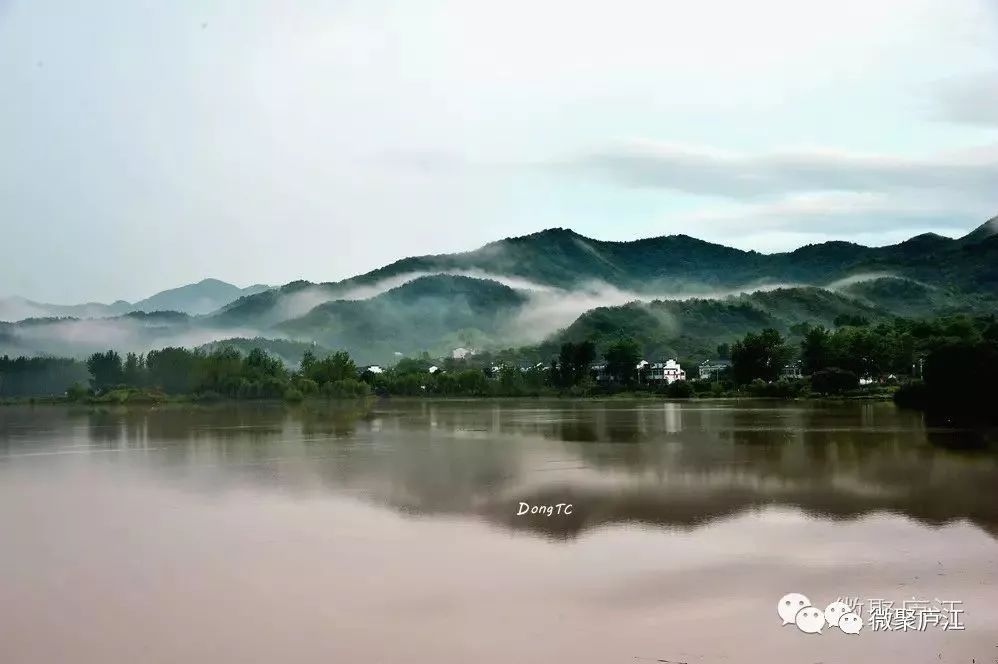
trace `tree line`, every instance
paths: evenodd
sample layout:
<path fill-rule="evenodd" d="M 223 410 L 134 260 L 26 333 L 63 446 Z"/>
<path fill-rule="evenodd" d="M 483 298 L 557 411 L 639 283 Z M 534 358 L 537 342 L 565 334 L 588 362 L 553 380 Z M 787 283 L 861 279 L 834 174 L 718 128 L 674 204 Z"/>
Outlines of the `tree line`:
<path fill-rule="evenodd" d="M 296 368 L 256 347 L 245 353 L 228 346 L 205 351 L 171 347 L 140 354 L 109 351 L 92 354 L 85 362 L 62 358 L 0 358 L 0 397 L 67 395 L 75 399 L 138 400 L 194 395 L 198 398 L 269 399 L 296 400 L 313 396 L 336 398 L 362 397 L 372 393 L 388 395 L 491 396 L 590 395 L 629 391 L 656 391 L 672 397 L 711 395 L 799 396 L 810 393 L 837 394 L 857 389 L 861 377 L 883 378 L 892 375 L 905 384 L 898 392 L 899 403 L 921 407 L 934 404 L 976 404 L 980 394 L 992 394 L 997 373 L 998 324 L 993 317 L 957 315 L 926 320 L 899 319 L 874 325 L 863 319 L 842 320 L 835 329 L 801 324 L 790 329 L 798 344 L 773 328 L 751 333 L 717 348 L 717 356 L 731 361 L 730 371 L 709 381 L 679 381 L 669 385 L 649 382 L 637 367 L 642 358 L 640 345 L 631 338 L 616 339 L 600 348 L 593 340 L 563 343 L 551 359 L 524 366 L 515 349 L 460 359 L 404 358 L 386 370 L 362 371 L 343 350 L 319 357 L 307 349 Z M 803 378 L 786 378 L 786 366 L 798 361 Z M 598 382 L 592 366 L 602 364 Z M 685 367 L 692 374 L 697 367 Z"/>

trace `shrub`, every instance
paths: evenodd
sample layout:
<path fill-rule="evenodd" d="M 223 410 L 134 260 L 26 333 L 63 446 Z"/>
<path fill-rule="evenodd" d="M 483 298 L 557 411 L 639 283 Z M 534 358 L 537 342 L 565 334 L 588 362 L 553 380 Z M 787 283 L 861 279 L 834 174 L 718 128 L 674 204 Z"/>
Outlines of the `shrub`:
<path fill-rule="evenodd" d="M 71 401 L 80 401 L 87 397 L 88 392 L 86 388 L 78 382 L 75 382 L 67 389 L 66 394 L 67 398 Z"/>
<path fill-rule="evenodd" d="M 347 378 L 342 380 L 326 382 L 323 386 L 322 391 L 325 396 L 331 398 L 354 398 L 366 396 L 370 394 L 370 388 L 366 383 L 355 379 Z"/>
<path fill-rule="evenodd" d="M 682 399 L 694 397 L 694 390 L 692 385 L 688 382 L 684 380 L 679 380 L 670 384 L 667 389 L 667 396 L 671 398 L 678 398 Z"/>
<path fill-rule="evenodd" d="M 833 367 L 815 372 L 811 377 L 811 387 L 812 391 L 823 394 L 839 394 L 846 391 L 856 389 L 860 383 L 855 373 L 837 368 Z"/>
<path fill-rule="evenodd" d="M 923 381 L 917 380 L 913 380 L 900 386 L 894 395 L 894 401 L 900 407 L 905 408 L 922 409 L 930 403 L 928 386 Z"/>
<path fill-rule="evenodd" d="M 780 380 L 768 383 L 758 379 L 752 382 L 748 387 L 749 393 L 753 396 L 771 398 L 779 398 L 788 399 L 798 397 L 805 390 L 806 383 L 802 381 L 790 380 Z"/>
<path fill-rule="evenodd" d="M 251 399 L 259 396 L 258 384 L 252 381 L 250 381 L 244 378 L 240 381 L 236 396 L 240 399 Z"/>
<path fill-rule="evenodd" d="M 284 400 L 288 402 L 299 402 L 303 400 L 304 396 L 301 390 L 291 387 L 286 389 L 283 396 Z"/>
<path fill-rule="evenodd" d="M 273 399 L 282 397 L 287 387 L 286 382 L 275 376 L 268 375 L 263 377 L 260 382 L 260 397 L 267 398 Z"/>
<path fill-rule="evenodd" d="M 192 400 L 199 402 L 205 402 L 205 403 L 218 401 L 222 399 L 222 395 L 212 390 L 206 390 L 194 396 Z"/>

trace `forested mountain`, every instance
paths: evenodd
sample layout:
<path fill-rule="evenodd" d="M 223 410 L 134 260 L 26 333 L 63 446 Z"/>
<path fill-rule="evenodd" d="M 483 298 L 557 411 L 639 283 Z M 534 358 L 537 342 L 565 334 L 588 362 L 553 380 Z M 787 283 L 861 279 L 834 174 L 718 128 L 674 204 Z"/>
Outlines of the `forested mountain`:
<path fill-rule="evenodd" d="M 367 273 L 335 283 L 294 282 L 275 290 L 238 299 L 216 314 L 220 323 L 238 325 L 261 320 L 270 323 L 303 313 L 302 303 L 371 296 L 382 285 L 397 285 L 409 278 L 439 272 L 515 280 L 539 286 L 572 290 L 596 282 L 642 295 L 698 295 L 770 285 L 798 285 L 827 286 L 837 281 L 866 275 L 903 277 L 964 295 L 981 294 L 989 298 L 998 297 L 998 237 L 993 219 L 961 239 L 953 239 L 931 234 L 920 235 L 893 246 L 873 247 L 838 241 L 804 246 L 791 252 L 768 254 L 739 250 L 681 235 L 620 242 L 592 240 L 567 229 L 551 229 L 521 237 L 503 239 L 471 252 L 406 258 Z"/>
<path fill-rule="evenodd" d="M 772 328 L 788 334 L 800 323 L 820 324 L 833 328 L 837 319 L 863 319 L 873 322 L 890 317 L 884 310 L 836 293 L 813 287 L 803 287 L 762 291 L 719 299 L 694 298 L 682 300 L 635 302 L 620 307 L 601 307 L 585 313 L 566 329 L 552 337 L 543 345 L 550 355 L 564 341 L 578 342 L 591 340 L 601 347 L 619 338 L 632 338 L 642 346 L 644 354 L 649 357 L 682 357 L 693 361 L 717 356 L 717 345 L 728 343 L 750 331 Z"/>
<path fill-rule="evenodd" d="M 507 321 L 527 302 L 527 297 L 516 290 L 491 280 L 447 275 L 437 275 L 418 278 L 367 300 L 337 300 L 318 305 L 307 314 L 280 324 L 275 328 L 279 333 L 295 338 L 309 338 L 327 347 L 347 349 L 362 361 L 375 361 L 379 358 L 391 358 L 396 352 L 411 356 L 425 350 L 437 354 L 445 354 L 457 346 L 481 346 L 502 343 Z"/>
<path fill-rule="evenodd" d="M 914 317 L 954 313 L 993 313 L 998 307 L 998 222 L 995 218 L 958 240 L 926 233 L 889 247 L 867 247 L 845 242 L 826 242 L 775 255 L 739 250 L 681 235 L 622 242 L 596 241 L 565 229 L 552 229 L 521 237 L 503 239 L 471 252 L 406 258 L 376 270 L 335 283 L 293 282 L 272 290 L 258 285 L 244 290 L 212 279 L 164 292 L 133 305 L 115 303 L 116 307 L 194 311 L 202 314 L 132 312 L 105 318 L 84 313 L 68 318 L 40 318 L 0 324 L 0 353 L 81 355 L 108 347 L 138 351 L 168 345 L 199 346 L 225 338 L 266 339 L 287 351 L 317 344 L 323 348 L 348 350 L 361 363 L 387 363 L 400 354 L 445 354 L 457 346 L 488 350 L 528 345 L 547 350 L 562 340 L 605 339 L 626 335 L 639 340 L 651 355 L 709 355 L 721 343 L 752 330 L 770 327 L 785 331 L 802 322 L 832 324 L 838 315 L 880 320 L 899 315 Z"/>

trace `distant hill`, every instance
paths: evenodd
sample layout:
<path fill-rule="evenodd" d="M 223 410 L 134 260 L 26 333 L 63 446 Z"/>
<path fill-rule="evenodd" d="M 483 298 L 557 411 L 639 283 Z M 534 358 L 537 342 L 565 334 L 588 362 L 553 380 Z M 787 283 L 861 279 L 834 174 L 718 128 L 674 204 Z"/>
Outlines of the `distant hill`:
<path fill-rule="evenodd" d="M 770 254 L 739 250 L 681 235 L 617 242 L 595 240 L 559 227 L 520 237 L 502 239 L 470 252 L 405 258 L 367 273 L 335 283 L 294 282 L 274 291 L 239 298 L 215 315 L 225 324 L 244 325 L 262 320 L 272 324 L 290 311 L 297 315 L 304 313 L 296 303 L 355 298 L 355 294 L 423 275 L 443 272 L 475 277 L 512 279 L 542 287 L 573 289 L 597 282 L 651 297 L 665 293 L 694 296 L 712 292 L 777 285 L 824 287 L 833 282 L 865 275 L 896 276 L 959 293 L 998 298 L 998 235 L 994 233 L 997 221 L 991 220 L 961 239 L 951 239 L 929 233 L 892 246 L 870 247 L 839 241 L 808 245 L 790 252 Z"/>
<path fill-rule="evenodd" d="M 243 288 L 215 279 L 205 279 L 197 283 L 163 291 L 134 303 L 120 300 L 110 304 L 90 303 L 75 305 L 61 305 L 42 303 L 15 296 L 0 298 L 0 321 L 17 321 L 29 318 L 64 317 L 87 318 L 107 318 L 131 312 L 176 311 L 191 315 L 198 315 L 210 313 L 243 296 L 256 294 L 268 290 L 268 286 L 258 284 Z"/>
<path fill-rule="evenodd" d="M 134 303 L 129 307 L 130 311 L 178 311 L 193 315 L 198 315 L 210 313 L 243 296 L 256 294 L 268 290 L 269 286 L 258 284 L 242 288 L 220 280 L 208 278 L 199 282 L 160 292 L 150 297 Z"/>
<path fill-rule="evenodd" d="M 124 301 L 118 301 L 111 304 L 95 303 L 94 302 L 75 305 L 57 305 L 38 302 L 16 296 L 0 297 L 0 321 L 17 321 L 32 318 L 59 317 L 100 318 L 119 315 L 129 311 L 131 305 Z"/>
<path fill-rule="evenodd" d="M 649 356 L 703 357 L 714 353 L 717 344 L 768 326 L 785 331 L 802 322 L 830 324 L 841 313 L 879 321 L 895 316 L 928 316 L 943 313 L 992 313 L 998 310 L 998 221 L 992 219 L 958 240 L 927 233 L 888 247 L 868 247 L 841 241 L 808 245 L 789 252 L 770 254 L 739 250 L 681 235 L 620 242 L 593 240 L 566 229 L 551 229 L 521 237 L 503 239 L 471 252 L 406 258 L 356 277 L 330 283 L 292 282 L 278 288 L 255 286 L 243 289 L 212 279 L 164 292 L 137 303 L 109 305 L 107 318 L 86 321 L 88 308 L 44 314 L 74 318 L 33 320 L 0 325 L 0 350 L 79 355 L 97 349 L 141 350 L 169 344 L 195 346 L 227 339 L 291 340 L 288 355 L 297 355 L 305 344 L 349 351 L 360 363 L 390 363 L 397 353 L 442 355 L 459 346 L 488 350 L 530 345 L 543 357 L 564 340 L 611 339 L 625 334 L 640 339 Z M 187 313 L 142 314 L 131 311 L 163 308 Z"/>
<path fill-rule="evenodd" d="M 692 298 L 683 300 L 636 302 L 616 307 L 601 307 L 583 314 L 569 327 L 552 337 L 543 346 L 545 354 L 553 354 L 562 342 L 592 340 L 602 347 L 621 337 L 630 337 L 642 344 L 646 358 L 680 357 L 690 360 L 698 360 L 716 356 L 716 345 L 731 342 L 748 332 L 770 327 L 787 334 L 798 323 L 822 324 L 830 328 L 839 315 L 860 316 L 874 322 L 890 318 L 889 312 L 837 293 L 813 287 L 775 289 L 719 299 Z"/>
<path fill-rule="evenodd" d="M 502 340 L 505 322 L 527 302 L 526 296 L 511 288 L 493 281 L 459 276 L 436 275 L 418 278 L 367 300 L 337 300 L 318 305 L 306 315 L 283 322 L 274 328 L 278 333 L 297 339 L 313 340 L 327 347 L 347 349 L 361 362 L 385 361 L 398 352 L 409 355 L 425 351 L 443 355 L 458 346 L 480 346 Z"/>
<path fill-rule="evenodd" d="M 210 340 L 215 332 L 200 328 L 191 317 L 179 312 L 132 312 L 116 317 L 86 319 L 67 317 L 33 318 L 14 323 L 0 322 L 0 355 L 48 355 L 82 357 L 94 352 L 112 349 L 122 352 L 139 351 L 171 345 L 196 346 Z"/>
<path fill-rule="evenodd" d="M 998 215 L 983 224 L 959 240 L 963 244 L 976 244 L 998 235 Z"/>

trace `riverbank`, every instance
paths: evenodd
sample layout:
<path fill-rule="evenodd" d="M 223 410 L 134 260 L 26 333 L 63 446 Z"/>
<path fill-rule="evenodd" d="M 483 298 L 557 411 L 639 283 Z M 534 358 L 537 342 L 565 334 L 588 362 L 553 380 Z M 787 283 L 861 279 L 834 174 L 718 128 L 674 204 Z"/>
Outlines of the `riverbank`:
<path fill-rule="evenodd" d="M 190 394 L 171 395 L 155 392 L 116 390 L 104 395 L 75 398 L 64 396 L 43 396 L 6 399 L 0 400 L 0 406 L 47 405 L 113 406 L 120 405 L 146 406 L 180 404 L 201 405 L 224 404 L 278 404 L 291 405 L 333 403 L 351 403 L 388 400 L 407 401 L 459 401 L 532 400 L 628 401 L 694 402 L 707 401 L 768 401 L 787 402 L 802 401 L 833 402 L 868 401 L 892 401 L 894 392 L 885 390 L 869 391 L 848 394 L 830 395 L 811 393 L 786 397 L 757 395 L 735 391 L 719 395 L 707 393 L 685 397 L 674 397 L 652 391 L 619 391 L 611 393 L 574 394 L 553 392 L 532 394 L 450 395 L 431 394 L 415 395 L 371 394 L 364 396 L 343 398 L 316 396 L 275 399 L 243 399 L 216 395 Z"/>

